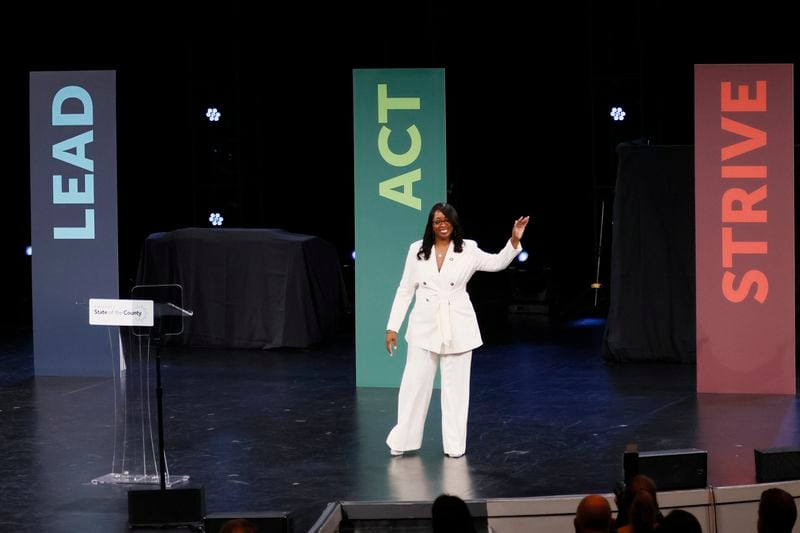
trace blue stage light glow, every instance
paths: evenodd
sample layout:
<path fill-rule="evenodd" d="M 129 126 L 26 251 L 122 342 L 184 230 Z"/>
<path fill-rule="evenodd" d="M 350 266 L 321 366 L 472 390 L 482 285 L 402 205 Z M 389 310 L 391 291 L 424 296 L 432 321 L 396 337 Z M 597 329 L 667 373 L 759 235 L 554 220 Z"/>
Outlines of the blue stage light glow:
<path fill-rule="evenodd" d="M 32 256 L 32 246 L 28 245 L 25 250 L 26 257 L 27 256 Z"/>
<path fill-rule="evenodd" d="M 610 115 L 613 119 L 615 121 L 622 121 L 625 119 L 626 113 L 623 109 L 622 107 L 612 107 L 611 110 Z"/>
<path fill-rule="evenodd" d="M 601 318 L 593 317 L 588 317 L 590 318 L 577 319 L 571 322 L 569 326 L 576 327 L 593 327 L 600 326 L 605 324 L 605 319 Z"/>
<path fill-rule="evenodd" d="M 354 249 L 351 254 L 352 259 L 355 261 L 356 257 L 356 252 Z"/>
<path fill-rule="evenodd" d="M 529 257 L 529 255 L 527 251 L 523 251 L 518 254 L 517 258 L 519 262 L 526 262 Z"/>
<path fill-rule="evenodd" d="M 208 219 L 212 226 L 222 226 L 224 219 L 221 214 L 222 213 L 217 213 L 211 212 L 213 213 L 210 213 L 209 219 Z"/>

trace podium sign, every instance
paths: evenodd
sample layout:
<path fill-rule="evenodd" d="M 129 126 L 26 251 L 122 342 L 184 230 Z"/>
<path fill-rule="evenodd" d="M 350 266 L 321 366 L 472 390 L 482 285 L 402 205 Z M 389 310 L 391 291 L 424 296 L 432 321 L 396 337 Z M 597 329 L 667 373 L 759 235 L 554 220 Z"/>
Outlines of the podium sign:
<path fill-rule="evenodd" d="M 795 315 L 794 250 L 793 73 L 791 65 L 696 65 L 695 70 L 695 177 L 697 392 L 785 394 L 795 394 Z"/>
<path fill-rule="evenodd" d="M 146 300 L 100 299 L 94 299 L 89 300 L 89 325 L 124 326 L 152 327 L 154 323 L 154 302 Z"/>

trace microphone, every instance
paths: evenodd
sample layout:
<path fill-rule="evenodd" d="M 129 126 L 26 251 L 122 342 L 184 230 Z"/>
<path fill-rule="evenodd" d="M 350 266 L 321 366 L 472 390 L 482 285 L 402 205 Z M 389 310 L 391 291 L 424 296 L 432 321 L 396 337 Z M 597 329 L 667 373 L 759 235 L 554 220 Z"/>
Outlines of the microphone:
<path fill-rule="evenodd" d="M 167 302 L 166 305 L 178 311 L 185 316 L 193 316 L 193 311 L 187 310 L 180 307 L 170 302 Z"/>

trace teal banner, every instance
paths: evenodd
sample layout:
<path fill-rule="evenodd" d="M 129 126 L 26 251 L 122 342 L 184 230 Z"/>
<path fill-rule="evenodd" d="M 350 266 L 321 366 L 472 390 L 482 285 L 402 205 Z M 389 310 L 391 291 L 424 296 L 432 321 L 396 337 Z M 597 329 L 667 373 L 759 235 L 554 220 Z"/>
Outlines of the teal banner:
<path fill-rule="evenodd" d="M 356 384 L 360 387 L 398 387 L 405 363 L 406 343 L 402 340 L 394 357 L 389 356 L 385 347 L 386 326 L 394 295 L 401 277 L 409 245 L 422 237 L 429 210 L 435 203 L 446 201 L 445 81 L 443 69 L 393 69 L 389 70 L 354 70 L 354 158 L 355 196 Z M 398 337 L 402 339 L 405 334 L 405 324 Z"/>

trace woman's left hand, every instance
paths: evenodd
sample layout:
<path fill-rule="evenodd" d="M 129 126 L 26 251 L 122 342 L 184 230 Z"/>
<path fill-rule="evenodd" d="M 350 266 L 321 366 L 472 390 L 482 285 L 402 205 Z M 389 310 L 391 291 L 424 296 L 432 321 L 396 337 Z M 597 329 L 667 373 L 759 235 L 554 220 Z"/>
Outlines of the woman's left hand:
<path fill-rule="evenodd" d="M 529 216 L 523 216 L 525 217 L 520 217 L 516 220 L 512 229 L 512 236 L 511 238 L 513 247 L 516 249 L 522 237 L 529 220 Z"/>

